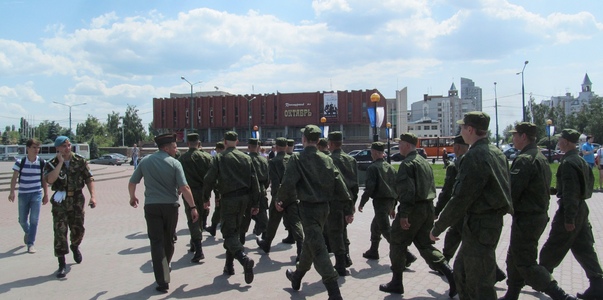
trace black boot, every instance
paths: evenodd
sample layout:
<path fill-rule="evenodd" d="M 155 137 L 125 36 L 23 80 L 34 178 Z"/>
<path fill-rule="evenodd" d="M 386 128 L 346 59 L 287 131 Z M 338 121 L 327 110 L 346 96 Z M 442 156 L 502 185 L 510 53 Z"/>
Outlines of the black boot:
<path fill-rule="evenodd" d="M 72 251 L 74 260 L 77 264 L 80 264 L 82 261 L 82 255 L 77 245 L 71 245 L 70 247 Z"/>
<path fill-rule="evenodd" d="M 568 295 L 564 290 L 560 288 L 556 282 L 552 282 L 550 286 L 546 289 L 543 292 L 549 296 L 550 296 L 552 300 L 573 300 L 578 299 L 572 295 Z M 596 298 L 591 298 L 594 299 Z"/>
<path fill-rule="evenodd" d="M 296 254 L 297 254 L 296 258 L 296 262 L 298 262 L 301 256 L 301 254 L 303 246 L 303 242 L 297 241 L 296 242 Z"/>
<path fill-rule="evenodd" d="M 256 237 L 256 241 L 259 247 L 267 254 L 270 252 L 271 244 L 269 241 L 261 239 L 260 237 Z"/>
<path fill-rule="evenodd" d="M 210 226 L 205 228 L 205 230 L 213 236 L 215 237 L 216 233 L 217 224 L 213 224 Z"/>
<path fill-rule="evenodd" d="M 345 258 L 345 264 L 346 268 L 352 267 L 353 263 L 349 254 L 350 253 L 349 248 L 349 244 L 346 244 L 345 247 L 346 251 Z"/>
<path fill-rule="evenodd" d="M 393 272 L 392 280 L 390 282 L 386 284 L 382 284 L 379 286 L 379 290 L 384 292 L 400 294 L 404 294 L 404 289 L 402 281 L 402 272 Z"/>
<path fill-rule="evenodd" d="M 497 266 L 496 267 L 496 281 L 499 282 L 500 282 L 506 279 L 507 278 L 505 273 Z"/>
<path fill-rule="evenodd" d="M 240 242 L 243 246 L 245 243 L 246 233 L 241 232 L 240 235 Z"/>
<path fill-rule="evenodd" d="M 59 278 L 64 278 L 66 275 L 66 265 L 65 256 L 59 256 L 58 258 L 59 268 L 56 274 L 56 277 Z"/>
<path fill-rule="evenodd" d="M 379 241 L 372 241 L 369 250 L 363 253 L 363 257 L 367 259 L 376 260 L 377 260 L 380 258 L 378 253 Z"/>
<path fill-rule="evenodd" d="M 295 239 L 294 239 L 291 231 L 293 230 L 288 230 L 288 235 L 284 240 L 283 238 L 282 243 L 289 244 L 293 244 L 295 243 Z"/>
<path fill-rule="evenodd" d="M 235 258 L 239 261 L 244 268 L 245 280 L 246 283 L 249 284 L 253 282 L 254 276 L 253 269 L 254 265 L 254 261 L 246 255 L 243 251 L 240 251 L 235 254 Z"/>
<path fill-rule="evenodd" d="M 191 238 L 190 243 L 190 247 L 188 251 L 191 252 L 195 252 L 195 247 L 194 242 Z"/>
<path fill-rule="evenodd" d="M 335 262 L 336 260 L 334 267 L 337 272 L 339 275 L 340 276 L 345 276 L 349 275 L 349 273 L 346 269 L 345 264 L 345 254 L 341 254 L 339 255 L 335 255 Z"/>
<path fill-rule="evenodd" d="M 577 293 L 577 298 L 582 299 L 592 299 L 590 300 L 599 299 L 603 299 L 603 278 L 599 278 L 595 279 L 591 279 L 589 288 L 582 293 Z"/>
<path fill-rule="evenodd" d="M 507 291 L 503 297 L 498 298 L 498 300 L 518 300 L 519 298 L 522 287 L 511 285 L 512 286 L 508 286 Z"/>
<path fill-rule="evenodd" d="M 329 296 L 328 300 L 343 300 L 343 299 L 340 292 L 339 286 L 337 280 L 326 283 L 324 283 L 326 288 L 328 292 L 328 296 Z"/>
<path fill-rule="evenodd" d="M 293 290 L 299 291 L 301 286 L 301 281 L 304 276 L 306 272 L 302 272 L 297 270 L 295 271 L 290 270 L 292 269 L 287 269 L 286 272 L 286 276 L 291 283 L 291 286 Z"/>
<path fill-rule="evenodd" d="M 233 275 L 235 274 L 234 267 L 234 256 L 228 251 L 226 251 L 226 258 L 225 265 L 223 270 L 224 274 L 229 275 Z"/>
<path fill-rule="evenodd" d="M 405 267 L 408 268 L 409 268 L 411 264 L 417 260 L 417 257 L 409 251 L 407 249 L 405 256 L 406 254 L 406 262 Z"/>
<path fill-rule="evenodd" d="M 196 263 L 198 263 L 205 258 L 204 255 L 202 248 L 202 244 L 201 240 L 195 240 L 197 241 L 193 241 L 195 252 L 193 257 L 191 260 L 191 262 Z"/>
<path fill-rule="evenodd" d="M 438 271 L 444 274 L 444 275 L 448 281 L 449 285 L 449 297 L 452 298 L 456 295 L 457 295 L 457 291 L 455 282 L 452 269 L 450 267 L 446 261 L 440 263 L 435 266 Z"/>

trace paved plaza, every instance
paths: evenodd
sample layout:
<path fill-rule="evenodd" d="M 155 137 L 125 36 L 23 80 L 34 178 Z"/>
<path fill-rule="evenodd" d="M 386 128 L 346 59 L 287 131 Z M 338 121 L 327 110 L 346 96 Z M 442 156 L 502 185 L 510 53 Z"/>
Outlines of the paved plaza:
<path fill-rule="evenodd" d="M 0 162 L 0 226 L 2 233 L 0 248 L 0 299 L 177 299 L 192 298 L 217 299 L 328 299 L 327 292 L 314 268 L 305 275 L 300 292 L 292 290 L 285 274 L 286 268 L 294 268 L 295 250 L 293 245 L 275 243 L 268 256 L 258 248 L 253 234 L 249 233 L 245 245 L 246 251 L 256 262 L 254 283 L 245 285 L 242 266 L 235 261 L 235 275 L 228 277 L 222 274 L 225 254 L 219 232 L 215 238 L 204 232 L 203 244 L 205 257 L 201 264 L 190 264 L 192 254 L 187 252 L 189 239 L 185 216 L 182 209 L 179 218 L 177 243 L 172 265 L 170 289 L 166 295 L 156 292 L 142 205 L 135 209 L 129 206 L 127 187 L 129 177 L 133 170 L 133 166 L 91 166 L 96 179 L 97 205 L 95 209 L 86 208 L 86 232 L 81 248 L 83 263 L 75 264 L 71 255 L 67 255 L 67 276 L 63 280 L 55 277 L 58 264 L 53 252 L 52 216 L 49 204 L 42 207 L 36 243 L 37 253 L 29 255 L 23 242 L 23 233 L 17 219 L 17 203 L 7 201 L 12 162 Z M 444 278 L 432 273 L 420 257 L 404 274 L 405 296 L 383 293 L 378 290 L 379 284 L 389 282 L 391 276 L 387 242 L 383 240 L 380 247 L 381 260 L 371 261 L 362 258 L 362 253 L 369 248 L 369 229 L 373 211 L 369 202 L 362 213 L 356 213 L 354 223 L 348 227 L 351 243 L 351 256 L 354 263 L 350 269 L 351 275 L 339 279 L 343 299 L 447 299 L 448 285 Z M 568 255 L 560 267 L 553 274 L 563 289 L 572 294 L 584 291 L 589 285 L 583 271 L 572 255 Z M 603 234 L 603 193 L 595 193 L 588 203 L 598 254 L 603 253 L 600 241 Z M 502 270 L 506 269 L 505 258 L 509 240 L 511 218 L 506 215 L 504 229 L 497 251 L 497 261 Z M 528 287 L 523 290 L 521 299 L 550 299 Z M 496 285 L 499 297 L 505 293 L 506 284 L 502 282 Z M 278 242 L 287 235 L 282 225 L 274 242 Z M 557 207 L 557 201 L 552 201 L 549 214 L 551 219 Z M 143 201 L 144 186 L 140 184 L 136 195 Z M 409 250 L 419 257 L 416 247 L 410 246 Z M 541 245 L 548 236 L 548 229 L 543 236 Z M 440 250 L 444 242 L 439 241 L 436 245 Z M 89 199 L 89 194 L 85 190 L 84 195 Z"/>

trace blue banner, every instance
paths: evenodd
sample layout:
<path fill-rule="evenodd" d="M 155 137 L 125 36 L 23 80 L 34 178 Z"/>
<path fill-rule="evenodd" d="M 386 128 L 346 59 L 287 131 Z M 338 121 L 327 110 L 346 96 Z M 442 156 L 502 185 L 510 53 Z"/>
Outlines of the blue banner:
<path fill-rule="evenodd" d="M 375 127 L 375 123 L 376 117 L 375 108 L 373 107 L 368 107 L 367 110 L 370 122 L 371 127 L 373 128 Z"/>

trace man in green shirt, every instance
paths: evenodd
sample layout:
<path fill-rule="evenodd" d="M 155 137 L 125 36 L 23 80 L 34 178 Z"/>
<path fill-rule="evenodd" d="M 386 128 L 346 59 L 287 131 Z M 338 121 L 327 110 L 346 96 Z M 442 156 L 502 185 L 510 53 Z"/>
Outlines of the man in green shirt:
<path fill-rule="evenodd" d="M 521 152 L 514 160 L 511 167 L 511 188 L 514 211 L 509 248 L 506 261 L 508 278 L 507 283 L 508 289 L 502 300 L 518 300 L 523 284 L 528 284 L 536 290 L 545 293 L 555 300 L 575 299 L 566 294 L 560 287 L 548 271 L 537 263 L 538 249 L 538 242 L 547 225 L 550 194 L 551 172 L 548 161 L 540 151 L 536 144 L 538 129 L 534 123 L 523 122 L 516 125 L 514 129 L 509 131 L 513 136 L 513 146 Z"/>
<path fill-rule="evenodd" d="M 339 275 L 334 269 L 326 248 L 323 232 L 323 228 L 329 213 L 329 205 L 336 201 L 347 203 L 352 200 L 346 186 L 331 158 L 319 151 L 316 146 L 321 135 L 321 129 L 314 125 L 307 125 L 303 130 L 302 141 L 305 149 L 298 155 L 294 155 L 290 157 L 278 194 L 277 210 L 287 209 L 299 199 L 299 205 L 305 238 L 303 243 L 303 247 L 296 270 L 287 269 L 286 276 L 291 281 L 291 285 L 294 290 L 299 290 L 302 278 L 312 265 L 319 273 L 328 292 L 329 299 L 334 300 L 342 299 L 337 280 Z M 349 222 L 351 222 L 352 213 L 351 209 L 345 212 Z M 344 204 L 344 207 L 352 207 Z"/>
<path fill-rule="evenodd" d="M 455 280 L 448 263 L 440 251 L 435 248 L 430 238 L 430 231 L 433 227 L 434 217 L 434 211 L 433 200 L 436 194 L 433 172 L 429 163 L 416 152 L 417 136 L 412 133 L 403 133 L 398 140 L 400 152 L 405 158 L 401 163 L 396 176 L 396 185 L 399 205 L 397 214 L 392 224 L 390 240 L 390 257 L 393 276 L 390 282 L 379 286 L 380 290 L 386 292 L 404 294 L 402 273 L 406 264 L 406 257 L 407 247 L 413 243 L 427 263 L 446 276 L 450 286 L 449 296 L 453 298 L 456 294 Z"/>
<path fill-rule="evenodd" d="M 236 148 L 238 141 L 238 134 L 232 130 L 225 133 L 224 140 L 226 150 L 214 157 L 211 167 L 204 179 L 204 202 L 209 203 L 210 192 L 217 186 L 221 196 L 221 219 L 222 223 L 221 230 L 224 240 L 224 247 L 226 251 L 225 273 L 230 275 L 234 274 L 233 262 L 235 258 L 244 266 L 245 282 L 251 284 L 254 278 L 253 269 L 255 262 L 245 254 L 243 246 L 240 241 L 240 230 L 244 213 L 248 206 L 248 201 L 252 202 L 252 215 L 256 215 L 259 209 L 260 189 L 254 165 L 250 157 Z"/>
<path fill-rule="evenodd" d="M 567 253 L 571 250 L 575 258 L 583 268 L 590 282 L 590 286 L 585 292 L 576 294 L 579 299 L 603 299 L 603 272 L 594 247 L 594 238 L 589 218 L 589 209 L 586 202 L 592 196 L 594 180 L 594 176 L 592 170 L 585 160 L 580 156 L 576 147 L 581 133 L 573 129 L 564 129 L 559 138 L 558 145 L 561 151 L 565 152 L 557 171 L 556 176 L 557 184 L 556 191 L 559 207 L 554 216 L 549 236 L 540 252 L 540 264 L 551 273 L 560 264 Z"/>
<path fill-rule="evenodd" d="M 205 230 L 213 236 L 217 235 L 216 234 L 217 227 L 220 222 L 220 211 L 221 211 L 219 203 L 220 203 L 220 194 L 218 190 L 214 188 L 214 194 L 215 200 L 214 211 L 211 218 L 211 225 L 204 228 Z M 216 143 L 212 157 L 212 161 L 217 154 L 222 152 L 226 149 L 223 141 L 220 141 Z"/>
<path fill-rule="evenodd" d="M 187 145 L 189 149 L 186 153 L 182 154 L 178 159 L 182 165 L 185 175 L 195 202 L 195 206 L 199 207 L 203 207 L 203 179 L 210 167 L 212 159 L 210 154 L 201 150 L 200 149 L 199 135 L 196 133 L 187 134 Z M 194 222 L 192 221 L 191 208 L 185 200 L 184 203 L 185 213 L 187 217 L 188 223 L 187 223 L 191 237 L 191 251 L 195 252 L 191 262 L 198 263 L 204 258 L 202 247 L 202 231 L 203 225 L 201 220 Z M 201 212 L 202 216 L 200 219 L 206 218 L 209 210 L 203 209 Z"/>
<path fill-rule="evenodd" d="M 495 252 L 502 230 L 504 214 L 512 213 L 512 208 L 508 162 L 502 151 L 488 141 L 488 129 L 490 118 L 485 112 L 474 111 L 465 114 L 464 119 L 456 122 L 461 125 L 461 134 L 465 142 L 471 145 L 468 152 L 462 157 L 459 165 L 457 178 L 452 197 L 439 216 L 431 232 L 431 239 L 435 241 L 440 234 L 447 228 L 457 223 L 464 218 L 464 223 L 462 231 L 462 244 L 454 263 L 454 275 L 460 299 L 496 299 L 497 295 L 494 286 L 496 282 L 496 261 Z"/>
<path fill-rule="evenodd" d="M 179 194 L 180 192 L 190 208 L 193 223 L 198 221 L 199 215 L 189 186 L 186 179 L 181 163 L 173 157 L 177 151 L 175 135 L 171 134 L 156 136 L 155 141 L 159 150 L 141 161 L 129 180 L 128 188 L 130 199 L 129 204 L 136 209 L 140 203 L 136 195 L 136 187 L 144 176 L 145 193 L 145 201 L 144 208 L 147 231 L 151 246 L 151 253 L 153 269 L 157 285 L 156 290 L 164 293 L 168 291 L 170 280 L 170 265 L 174 250 L 174 245 L 172 241 L 178 220 Z"/>
<path fill-rule="evenodd" d="M 363 209 L 369 198 L 373 198 L 374 217 L 372 220 L 370 228 L 371 235 L 370 236 L 371 245 L 369 250 L 363 253 L 363 257 L 369 259 L 379 259 L 379 254 L 378 250 L 380 241 L 382 235 L 388 242 L 390 241 L 391 227 L 389 217 L 394 213 L 395 202 L 397 198 L 396 185 L 396 169 L 383 159 L 384 149 L 384 143 L 380 142 L 374 142 L 371 146 L 371 156 L 374 162 L 366 169 L 366 180 L 364 192 L 357 210 L 362 213 Z"/>

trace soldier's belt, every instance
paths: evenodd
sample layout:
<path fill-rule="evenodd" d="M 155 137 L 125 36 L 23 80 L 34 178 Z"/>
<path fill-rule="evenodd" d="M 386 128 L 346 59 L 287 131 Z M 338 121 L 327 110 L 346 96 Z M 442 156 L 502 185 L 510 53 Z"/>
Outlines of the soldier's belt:
<path fill-rule="evenodd" d="M 81 194 L 82 192 L 81 190 L 77 190 L 75 191 L 67 191 L 67 197 L 71 197 L 77 195 L 77 194 Z"/>

